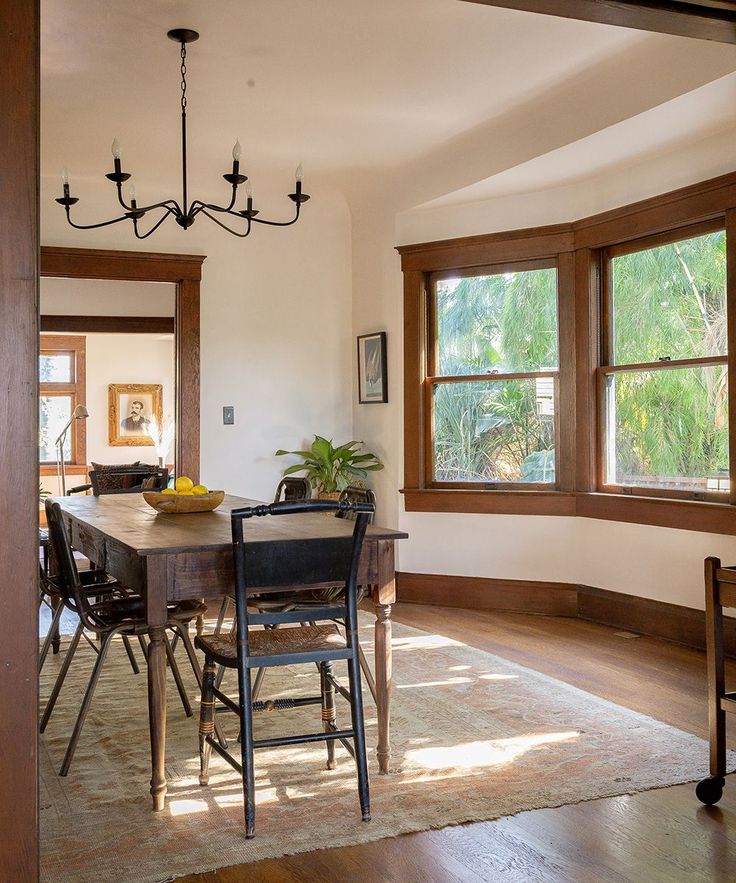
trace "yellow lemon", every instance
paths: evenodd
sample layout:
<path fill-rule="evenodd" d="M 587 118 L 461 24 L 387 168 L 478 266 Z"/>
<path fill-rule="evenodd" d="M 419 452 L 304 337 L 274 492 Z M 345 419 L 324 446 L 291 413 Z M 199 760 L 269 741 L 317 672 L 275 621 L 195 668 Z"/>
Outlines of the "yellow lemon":
<path fill-rule="evenodd" d="M 171 495 L 176 495 L 177 493 L 176 489 L 170 488 L 166 488 L 160 493 Z"/>
<path fill-rule="evenodd" d="M 192 491 L 194 495 L 204 495 L 210 493 L 207 487 L 201 484 L 193 486 Z"/>
<path fill-rule="evenodd" d="M 176 490 L 181 493 L 182 492 L 191 491 L 194 485 L 192 481 L 189 477 L 181 476 L 176 479 L 175 486 Z"/>
<path fill-rule="evenodd" d="M 194 494 L 192 490 L 183 490 L 185 491 L 181 491 L 177 494 L 180 496 L 193 496 Z"/>

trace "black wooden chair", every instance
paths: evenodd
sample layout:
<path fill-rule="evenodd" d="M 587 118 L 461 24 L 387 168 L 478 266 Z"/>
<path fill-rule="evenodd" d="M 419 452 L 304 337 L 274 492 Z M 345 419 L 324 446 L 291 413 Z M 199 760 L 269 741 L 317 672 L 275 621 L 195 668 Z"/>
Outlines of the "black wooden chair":
<path fill-rule="evenodd" d="M 277 487 L 274 497 L 273 503 L 285 501 L 294 502 L 311 499 L 311 485 L 307 478 L 290 476 L 281 479 Z M 220 633 L 231 602 L 235 598 L 227 594 L 223 599 L 218 616 L 215 633 Z"/>
<path fill-rule="evenodd" d="M 89 474 L 92 490 L 95 496 L 111 494 L 123 494 L 140 493 L 145 490 L 158 491 L 164 490 L 168 486 L 169 475 L 168 468 L 142 464 L 137 466 L 114 466 L 92 469 Z"/>
<path fill-rule="evenodd" d="M 78 571 L 59 504 L 51 499 L 45 503 L 52 555 L 52 568 L 55 572 L 48 577 L 48 581 L 59 594 L 65 607 L 78 615 L 80 621 L 68 649 L 42 717 L 40 729 L 43 734 L 49 721 L 70 665 L 85 629 L 95 634 L 100 641 L 99 649 L 91 642 L 98 654 L 60 771 L 61 776 L 67 775 L 112 638 L 120 634 L 133 667 L 137 674 L 137 667 L 128 640 L 130 636 L 138 637 L 145 652 L 143 637 L 149 631 L 144 616 L 144 598 L 130 594 L 105 572 L 97 570 L 86 572 L 84 576 Z M 204 612 L 206 606 L 198 602 L 183 602 L 179 605 L 169 605 L 167 628 L 181 637 L 198 683 L 201 687 L 201 670 L 186 627 L 192 619 Z M 187 716 L 192 716 L 192 709 L 167 635 L 165 641 L 169 665 Z M 108 597 L 95 603 L 92 598 L 118 588 L 120 597 Z"/>
<path fill-rule="evenodd" d="M 311 499 L 311 486 L 308 478 L 289 476 L 281 479 L 276 490 L 273 502 L 290 501 L 292 502 Z"/>
<path fill-rule="evenodd" d="M 195 645 L 205 653 L 200 722 L 200 785 L 209 784 L 209 759 L 213 747 L 243 778 L 246 838 L 255 835 L 254 749 L 323 741 L 327 742 L 327 769 L 334 769 L 334 743 L 338 739 L 353 756 L 357 764 L 359 799 L 363 821 L 370 820 L 369 793 L 357 636 L 357 571 L 372 504 L 316 500 L 277 503 L 233 510 L 231 514 L 235 576 L 236 632 L 196 637 Z M 250 573 L 256 562 L 250 560 L 243 525 L 244 520 L 259 516 L 279 517 L 314 512 L 342 512 L 356 515 L 352 536 L 306 542 L 302 556 L 285 558 L 277 555 L 260 565 L 258 573 Z M 248 611 L 248 578 L 259 585 L 288 586 L 321 582 L 344 584 L 344 593 L 338 602 L 309 610 L 314 625 L 295 625 L 304 614 L 298 611 L 254 613 Z M 251 670 L 300 663 L 319 664 L 321 696 L 278 700 L 271 702 L 252 702 Z M 313 704 L 322 705 L 323 732 L 256 740 L 253 736 L 253 712 L 279 710 Z M 213 738 L 217 700 L 239 717 L 241 732 L 241 758 L 240 763 Z M 238 669 L 238 702 L 233 701 L 215 685 L 217 665 Z M 351 728 L 339 730 L 336 720 L 335 689 L 350 702 Z M 349 691 L 334 679 L 332 665 L 334 660 L 348 660 Z M 249 630 L 250 624 L 267 626 L 266 630 Z M 342 622 L 346 637 L 342 636 L 334 621 Z M 279 625 L 295 626 L 280 629 Z"/>
<path fill-rule="evenodd" d="M 295 610 L 305 610 L 305 620 L 312 624 L 312 620 L 307 614 L 310 609 L 336 600 L 343 592 L 343 586 L 336 586 L 331 588 L 274 594 L 253 599 L 252 603 L 261 613 L 269 609 L 279 609 L 285 612 Z M 343 502 L 357 502 L 370 504 L 375 511 L 376 497 L 371 489 L 354 486 L 350 486 L 341 492 L 339 500 Z M 358 649 L 361 669 L 373 699 L 376 703 L 376 690 L 374 677 L 364 652 L 358 640 Z M 264 667 L 258 671 L 253 688 L 253 698 L 257 700 L 266 671 Z M 354 510 L 337 511 L 335 517 L 351 519 L 356 518 Z M 362 586 L 358 588 L 358 604 L 363 599 L 366 587 Z M 374 511 L 370 516 L 369 523 L 373 523 Z"/>

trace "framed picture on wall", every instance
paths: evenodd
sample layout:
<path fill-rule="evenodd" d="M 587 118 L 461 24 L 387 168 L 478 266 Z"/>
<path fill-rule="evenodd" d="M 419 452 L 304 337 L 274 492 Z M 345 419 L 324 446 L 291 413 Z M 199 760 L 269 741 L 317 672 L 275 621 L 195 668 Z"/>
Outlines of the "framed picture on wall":
<path fill-rule="evenodd" d="M 357 337 L 358 355 L 358 381 L 359 403 L 386 403 L 388 399 L 387 378 L 386 332 L 377 332 L 370 334 L 362 335 Z"/>
<path fill-rule="evenodd" d="M 158 427 L 162 427 L 162 384 L 109 384 L 109 445 L 114 446 L 142 446 L 155 444 L 148 431 L 153 419 Z"/>

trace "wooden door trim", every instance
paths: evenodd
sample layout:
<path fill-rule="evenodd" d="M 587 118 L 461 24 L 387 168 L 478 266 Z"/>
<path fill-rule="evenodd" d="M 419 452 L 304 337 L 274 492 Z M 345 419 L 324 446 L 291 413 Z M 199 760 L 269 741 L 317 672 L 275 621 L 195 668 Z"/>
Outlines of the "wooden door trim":
<path fill-rule="evenodd" d="M 199 480 L 200 458 L 200 434 L 199 413 L 200 391 L 200 292 L 201 268 L 206 256 L 41 246 L 40 275 L 50 277 L 159 282 L 168 282 L 176 284 L 176 420 L 177 424 L 176 445 L 176 463 L 179 474 L 188 475 L 195 481 Z"/>
<path fill-rule="evenodd" d="M 0 371 L 3 375 L 0 399 L 0 485 L 4 489 L 0 497 L 0 619 L 4 633 L 0 645 L 0 739 L 2 763 L 0 774 L 0 874 L 4 879 L 33 883 L 39 876 L 38 785 L 38 501 L 38 356 L 39 128 L 39 56 L 40 12 L 38 0 L 5 0 L 0 6 L 0 31 L 5 36 L 0 64 L 0 105 L 3 109 L 3 124 L 0 128 L 0 315 Z"/>

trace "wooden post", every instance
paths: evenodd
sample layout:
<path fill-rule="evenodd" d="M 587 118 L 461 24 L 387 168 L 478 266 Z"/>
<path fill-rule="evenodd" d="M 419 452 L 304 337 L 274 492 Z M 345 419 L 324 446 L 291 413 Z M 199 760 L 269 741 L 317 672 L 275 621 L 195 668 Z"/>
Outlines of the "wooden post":
<path fill-rule="evenodd" d="M 0 620 L 4 634 L 0 646 L 0 813 L 0 878 L 29 883 L 38 880 L 38 798 L 37 755 L 38 711 L 38 601 L 39 549 L 37 488 L 38 474 L 38 258 L 39 3 L 35 0 L 4 0 L 0 5 L 0 31 L 3 35 L 3 49 L 0 55 L 0 105 L 4 114 L 0 130 L 0 358 L 0 531 Z"/>

